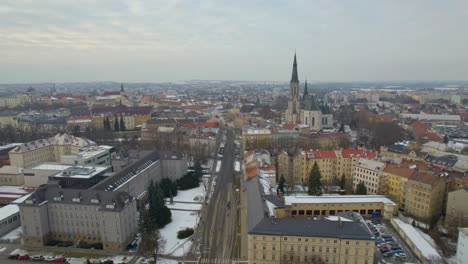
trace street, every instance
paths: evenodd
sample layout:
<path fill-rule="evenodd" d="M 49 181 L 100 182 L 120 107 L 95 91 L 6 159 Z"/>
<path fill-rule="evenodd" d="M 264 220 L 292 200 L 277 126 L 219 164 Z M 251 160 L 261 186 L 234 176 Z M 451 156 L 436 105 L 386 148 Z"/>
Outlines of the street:
<path fill-rule="evenodd" d="M 232 259 L 234 251 L 236 239 L 236 222 L 237 198 L 235 197 L 234 186 L 233 164 L 235 159 L 234 139 L 232 132 L 227 132 L 227 138 L 225 144 L 225 148 L 222 165 L 218 177 L 214 193 L 210 203 L 208 205 L 203 226 L 200 248 L 201 257 L 205 263 L 216 263 L 220 260 Z"/>

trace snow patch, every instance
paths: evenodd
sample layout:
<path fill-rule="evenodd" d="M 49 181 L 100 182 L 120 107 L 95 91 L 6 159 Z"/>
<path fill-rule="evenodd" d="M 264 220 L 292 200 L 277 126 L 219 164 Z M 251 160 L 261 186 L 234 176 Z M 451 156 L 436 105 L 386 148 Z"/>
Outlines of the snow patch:
<path fill-rule="evenodd" d="M 22 234 L 22 228 L 21 226 L 17 228 L 8 233 L 7 234 L 0 238 L 0 241 L 7 241 L 12 242 L 20 238 Z"/>
<path fill-rule="evenodd" d="M 172 210 L 172 222 L 165 226 L 164 228 L 160 229 L 160 233 L 162 237 L 166 240 L 165 246 L 161 253 L 162 254 L 170 255 L 175 256 L 182 256 L 189 251 L 192 243 L 191 241 L 191 237 L 184 239 L 177 239 L 177 232 L 186 228 L 196 228 L 197 220 L 198 216 L 192 212 L 184 211 L 178 211 Z"/>
<path fill-rule="evenodd" d="M 176 203 L 176 202 L 173 204 L 166 204 L 168 208 L 172 209 L 191 210 L 198 211 L 196 210 L 201 210 L 202 204 L 198 203 Z"/>
<path fill-rule="evenodd" d="M 173 199 L 174 202 L 194 202 L 194 198 L 197 196 L 203 196 L 204 198 L 205 192 L 205 188 L 202 184 L 201 183 L 199 187 L 187 190 L 179 190 L 177 194 Z"/>

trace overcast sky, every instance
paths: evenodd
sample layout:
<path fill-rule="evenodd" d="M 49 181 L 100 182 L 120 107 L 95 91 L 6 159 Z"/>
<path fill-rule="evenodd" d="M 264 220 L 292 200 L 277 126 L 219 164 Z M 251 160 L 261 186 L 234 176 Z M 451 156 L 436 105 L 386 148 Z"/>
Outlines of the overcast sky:
<path fill-rule="evenodd" d="M 233 80 L 263 80 L 286 81 L 290 79 L 293 54 L 297 50 L 300 78 L 321 81 L 376 80 L 451 80 L 468 79 L 468 0 L 396 0 L 378 1 L 342 0 L 266 1 L 212 0 L 123 1 L 109 0 L 0 0 L 0 83 L 92 81 L 117 81 L 127 82 L 150 81 L 172 81 L 192 79 Z"/>

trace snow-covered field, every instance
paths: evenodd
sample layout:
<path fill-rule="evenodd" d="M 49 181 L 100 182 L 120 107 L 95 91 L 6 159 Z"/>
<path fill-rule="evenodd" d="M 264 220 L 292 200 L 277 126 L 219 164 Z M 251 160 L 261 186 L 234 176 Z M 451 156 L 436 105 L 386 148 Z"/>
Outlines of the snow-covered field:
<path fill-rule="evenodd" d="M 167 204 L 167 207 L 171 209 L 175 209 L 190 210 L 201 210 L 202 204 L 200 203 L 176 203 L 176 202 L 173 204 Z"/>
<path fill-rule="evenodd" d="M 183 256 L 185 252 L 189 250 L 192 243 L 191 238 L 183 239 L 177 239 L 177 232 L 188 227 L 195 228 L 197 223 L 198 216 L 192 212 L 186 211 L 178 211 L 172 210 L 172 222 L 167 225 L 162 229 L 160 231 L 161 236 L 166 240 L 166 243 L 162 254 L 166 254 L 174 256 Z"/>
<path fill-rule="evenodd" d="M 204 196 L 204 188 L 203 184 L 200 184 L 200 186 L 196 188 L 187 190 L 179 191 L 181 190 L 178 191 L 177 196 L 173 197 L 173 201 L 176 202 L 194 202 L 194 197 L 199 196 Z"/>
<path fill-rule="evenodd" d="M 195 230 L 199 215 L 191 211 L 171 210 L 172 216 L 172 222 L 170 223 L 160 230 L 161 235 L 166 241 L 166 243 L 162 254 L 176 256 L 183 256 L 186 252 L 190 250 L 192 242 L 191 238 L 183 239 L 177 239 L 177 232 L 191 226 Z M 203 204 L 199 203 L 194 203 L 194 198 L 198 196 L 204 198 L 205 194 L 205 188 L 202 183 L 199 187 L 190 190 L 178 191 L 178 195 L 173 198 L 174 204 L 173 205 L 167 204 L 168 207 L 172 209 L 177 209 L 200 210 Z"/>
<path fill-rule="evenodd" d="M 22 230 L 21 226 L 17 228 L 8 233 L 2 237 L 1 236 L 0 241 L 8 241 L 10 242 L 19 239 L 22 233 Z"/>

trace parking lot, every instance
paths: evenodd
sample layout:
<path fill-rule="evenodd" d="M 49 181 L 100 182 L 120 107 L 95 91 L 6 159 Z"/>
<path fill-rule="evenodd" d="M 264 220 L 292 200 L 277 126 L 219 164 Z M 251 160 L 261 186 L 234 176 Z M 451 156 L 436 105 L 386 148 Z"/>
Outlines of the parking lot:
<path fill-rule="evenodd" d="M 370 219 L 365 221 L 371 231 L 375 235 L 376 239 L 375 255 L 375 259 L 374 263 L 386 263 L 390 264 L 403 263 L 419 263 L 418 259 L 412 253 L 404 242 L 399 236 L 387 220 L 382 220 Z"/>

